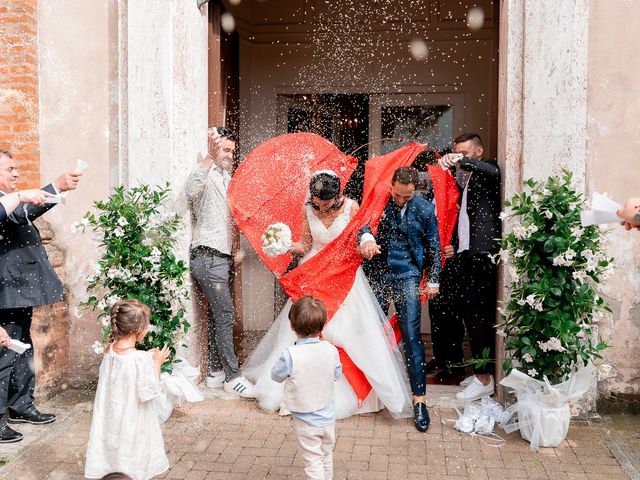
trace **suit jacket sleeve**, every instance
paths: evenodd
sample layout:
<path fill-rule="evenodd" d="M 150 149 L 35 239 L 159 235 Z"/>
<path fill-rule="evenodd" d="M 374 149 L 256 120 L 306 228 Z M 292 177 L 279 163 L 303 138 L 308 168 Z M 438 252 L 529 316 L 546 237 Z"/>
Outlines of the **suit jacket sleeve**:
<path fill-rule="evenodd" d="M 56 205 L 54 203 L 38 206 L 27 204 L 23 204 L 21 203 L 9 217 L 12 222 L 19 224 L 26 224 L 33 221 L 48 211 Z M 58 194 L 52 184 L 50 184 L 41 189 L 55 195 Z"/>
<path fill-rule="evenodd" d="M 358 244 L 359 244 L 363 235 L 367 233 L 373 235 L 371 229 L 369 225 L 365 225 L 365 226 L 361 228 L 358 232 L 357 238 Z"/>
<path fill-rule="evenodd" d="M 472 159 L 465 157 L 460 161 L 460 167 L 465 170 L 474 172 L 476 171 L 481 172 L 492 177 L 499 178 L 500 174 L 499 167 L 495 161 L 480 160 Z"/>
<path fill-rule="evenodd" d="M 7 220 L 7 216 L 6 211 L 3 205 L 1 203 L 0 205 L 0 225 L 6 221 Z"/>
<path fill-rule="evenodd" d="M 439 283 L 439 279 L 441 268 L 441 252 L 439 235 L 438 230 L 438 225 L 435 213 L 432 209 L 431 212 L 427 218 L 426 223 L 426 228 L 424 234 L 424 247 L 426 252 L 425 273 L 428 283 Z"/>

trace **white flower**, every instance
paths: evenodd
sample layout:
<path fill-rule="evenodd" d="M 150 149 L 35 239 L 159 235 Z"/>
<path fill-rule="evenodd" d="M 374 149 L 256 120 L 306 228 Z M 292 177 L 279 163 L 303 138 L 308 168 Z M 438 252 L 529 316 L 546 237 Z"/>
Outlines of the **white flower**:
<path fill-rule="evenodd" d="M 104 315 L 100 317 L 100 322 L 103 328 L 104 327 L 109 327 L 110 325 L 110 317 L 108 316 Z"/>
<path fill-rule="evenodd" d="M 524 299 L 519 299 L 515 302 L 519 305 L 522 306 L 524 306 L 526 303 Z"/>
<path fill-rule="evenodd" d="M 531 198 L 532 198 L 533 201 L 537 203 L 541 201 L 543 197 L 538 193 L 536 192 L 537 193 L 533 193 Z"/>
<path fill-rule="evenodd" d="M 571 274 L 573 278 L 581 283 L 586 283 L 588 278 L 587 273 L 584 271 L 575 271 Z"/>
<path fill-rule="evenodd" d="M 567 350 L 563 347 L 559 339 L 555 337 L 551 337 L 547 342 L 543 342 L 539 341 L 537 343 L 540 348 L 543 352 L 552 351 L 562 352 Z"/>
<path fill-rule="evenodd" d="M 548 211 L 550 210 L 546 210 L 541 213 L 548 219 L 551 219 L 553 216 L 552 212 Z"/>
<path fill-rule="evenodd" d="M 149 333 L 157 333 L 159 330 L 159 328 L 155 325 L 150 324 L 148 330 Z"/>
<path fill-rule="evenodd" d="M 532 307 L 534 306 L 536 302 L 534 294 L 531 294 L 527 296 L 525 302 L 526 303 Z"/>
<path fill-rule="evenodd" d="M 151 247 L 153 244 L 153 240 L 147 237 L 145 237 L 141 242 L 143 246 Z"/>
<path fill-rule="evenodd" d="M 99 341 L 95 341 L 92 345 L 92 347 L 93 351 L 97 354 L 101 354 L 104 353 L 104 348 L 101 342 Z"/>
<path fill-rule="evenodd" d="M 503 262 L 507 262 L 509 259 L 509 254 L 508 250 L 501 249 L 499 252 L 499 256 L 501 261 Z"/>
<path fill-rule="evenodd" d="M 538 231 L 538 228 L 534 223 L 527 228 L 527 232 L 529 236 L 534 233 Z"/>
<path fill-rule="evenodd" d="M 527 373 L 530 377 L 534 377 L 538 375 L 538 373 L 536 369 L 532 368 L 527 371 Z"/>
<path fill-rule="evenodd" d="M 106 303 L 105 299 L 102 299 L 98 302 L 97 307 L 97 308 L 103 311 L 106 311 L 107 307 L 107 303 Z"/>
<path fill-rule="evenodd" d="M 109 307 L 113 307 L 120 299 L 120 298 L 114 295 L 110 296 L 106 299 L 106 302 Z"/>
<path fill-rule="evenodd" d="M 544 188 L 542 192 L 542 193 L 544 196 L 548 196 L 552 193 L 551 192 L 549 189 L 545 188 Z"/>
<path fill-rule="evenodd" d="M 527 237 L 528 232 L 526 228 L 520 225 L 516 225 L 513 229 L 513 233 L 514 235 L 517 239 L 521 240 Z"/>
<path fill-rule="evenodd" d="M 519 258 L 524 256 L 525 254 L 525 252 L 521 249 L 519 249 L 515 251 L 513 255 L 514 257 L 515 258 Z"/>
<path fill-rule="evenodd" d="M 123 226 L 121 227 L 128 225 L 128 224 L 127 220 L 123 217 L 121 215 L 118 220 L 118 225 Z"/>
<path fill-rule="evenodd" d="M 571 229 L 571 235 L 575 237 L 576 237 L 576 242 L 582 236 L 585 230 L 584 228 L 578 226 Z"/>
<path fill-rule="evenodd" d="M 502 329 L 498 329 L 497 331 L 497 335 L 503 338 L 506 338 L 506 334 L 504 330 Z"/>
<path fill-rule="evenodd" d="M 534 309 L 538 311 L 543 311 L 543 306 L 541 300 L 540 302 L 536 302 L 534 306 L 533 304 Z"/>
<path fill-rule="evenodd" d="M 117 227 L 113 230 L 113 234 L 117 237 L 121 237 L 125 235 L 124 231 L 121 227 Z"/>
<path fill-rule="evenodd" d="M 499 215 L 500 220 L 505 220 L 503 219 L 507 218 L 508 214 L 504 211 L 502 211 Z"/>
<path fill-rule="evenodd" d="M 119 269 L 115 267 L 110 267 L 106 274 L 107 278 L 112 279 L 118 278 L 119 274 Z"/>
<path fill-rule="evenodd" d="M 564 256 L 566 260 L 571 260 L 575 258 L 576 256 L 576 252 L 571 249 L 569 249 L 565 252 Z"/>
<path fill-rule="evenodd" d="M 522 359 L 524 362 L 531 363 L 533 360 L 532 356 L 528 353 L 525 353 L 522 357 Z"/>

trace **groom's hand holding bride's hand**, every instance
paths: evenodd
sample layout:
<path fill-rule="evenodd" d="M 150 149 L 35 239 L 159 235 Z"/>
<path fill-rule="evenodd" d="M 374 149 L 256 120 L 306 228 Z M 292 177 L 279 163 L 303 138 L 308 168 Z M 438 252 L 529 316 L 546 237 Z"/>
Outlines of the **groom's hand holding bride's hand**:
<path fill-rule="evenodd" d="M 370 240 L 363 243 L 360 247 L 360 252 L 363 257 L 370 261 L 373 256 L 381 253 L 380 247 L 374 240 Z"/>
<path fill-rule="evenodd" d="M 428 287 L 428 286 L 420 289 L 420 293 L 425 296 L 427 300 L 431 300 L 435 298 L 438 294 L 439 292 L 439 288 L 437 287 Z"/>

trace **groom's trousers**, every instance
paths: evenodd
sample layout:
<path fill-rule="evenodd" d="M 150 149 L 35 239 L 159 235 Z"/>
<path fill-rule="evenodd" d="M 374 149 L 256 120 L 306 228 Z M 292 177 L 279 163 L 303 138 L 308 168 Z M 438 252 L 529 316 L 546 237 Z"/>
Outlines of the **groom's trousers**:
<path fill-rule="evenodd" d="M 379 303 L 385 314 L 388 312 L 391 301 L 393 301 L 400 325 L 407 369 L 411 388 L 413 395 L 418 396 L 426 395 L 425 351 L 421 336 L 421 323 L 420 278 L 411 277 L 399 279 L 391 278 L 378 282 L 372 282 L 372 287 Z"/>
<path fill-rule="evenodd" d="M 7 421 L 2 417 L 8 408 L 15 413 L 23 413 L 32 407 L 34 399 L 35 381 L 35 372 L 33 354 L 33 344 L 30 332 L 33 307 L 24 307 L 26 308 L 0 309 L 0 326 L 6 330 L 11 339 L 18 340 L 32 345 L 32 348 L 27 349 L 24 353 L 19 354 L 7 348 L 0 348 L 0 427 Z"/>

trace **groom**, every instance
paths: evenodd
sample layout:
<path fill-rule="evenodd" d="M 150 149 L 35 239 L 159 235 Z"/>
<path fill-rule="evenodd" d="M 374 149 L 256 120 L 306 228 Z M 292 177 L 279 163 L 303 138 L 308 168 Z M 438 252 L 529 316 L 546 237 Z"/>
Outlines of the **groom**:
<path fill-rule="evenodd" d="M 424 346 L 421 339 L 421 294 L 425 294 L 428 299 L 433 299 L 439 292 L 439 277 L 441 266 L 440 244 L 434 204 L 414 194 L 419 177 L 416 169 L 409 167 L 401 167 L 394 172 L 390 191 L 391 197 L 384 210 L 378 228 L 376 239 L 367 225 L 359 231 L 360 250 L 363 256 L 373 263 L 371 271 L 380 272 L 370 279 L 372 288 L 383 310 L 387 312 L 392 300 L 398 314 L 414 405 L 415 425 L 419 431 L 426 431 L 431 423 L 425 402 L 426 380 Z M 425 289 L 420 288 L 423 273 L 427 281 Z"/>

